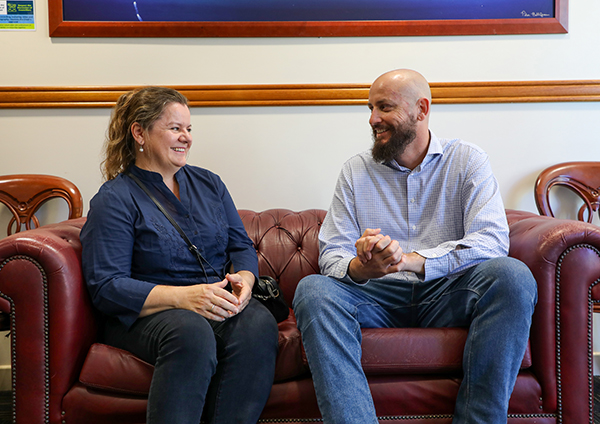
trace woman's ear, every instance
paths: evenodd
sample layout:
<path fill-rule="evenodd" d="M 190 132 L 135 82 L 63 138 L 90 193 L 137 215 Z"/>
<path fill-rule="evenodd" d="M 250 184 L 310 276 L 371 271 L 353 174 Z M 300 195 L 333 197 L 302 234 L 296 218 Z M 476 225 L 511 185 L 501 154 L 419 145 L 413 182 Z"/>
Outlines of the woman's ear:
<path fill-rule="evenodd" d="M 136 122 L 134 122 L 131 126 L 131 132 L 133 137 L 137 143 L 143 146 L 144 142 L 144 131 L 140 124 Z"/>

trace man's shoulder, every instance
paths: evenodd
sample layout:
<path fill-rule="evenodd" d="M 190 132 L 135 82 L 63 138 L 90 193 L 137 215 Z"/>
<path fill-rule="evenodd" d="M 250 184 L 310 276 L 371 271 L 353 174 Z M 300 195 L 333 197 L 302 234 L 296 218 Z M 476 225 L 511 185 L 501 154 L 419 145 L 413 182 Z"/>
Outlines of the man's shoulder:
<path fill-rule="evenodd" d="M 376 163 L 375 162 L 372 157 L 370 149 L 357 154 L 347 159 L 343 166 L 346 169 L 351 169 L 364 168 L 372 166 Z"/>
<path fill-rule="evenodd" d="M 460 163 L 464 166 L 471 164 L 485 163 L 488 159 L 488 155 L 482 148 L 477 145 L 458 138 L 452 139 L 439 139 L 440 144 L 443 152 L 442 159 L 443 162 L 455 165 Z"/>
<path fill-rule="evenodd" d="M 479 154 L 486 154 L 484 150 L 479 146 L 473 143 L 464 140 L 459 138 L 455 138 L 451 139 L 438 139 L 441 145 L 444 152 L 474 153 Z"/>

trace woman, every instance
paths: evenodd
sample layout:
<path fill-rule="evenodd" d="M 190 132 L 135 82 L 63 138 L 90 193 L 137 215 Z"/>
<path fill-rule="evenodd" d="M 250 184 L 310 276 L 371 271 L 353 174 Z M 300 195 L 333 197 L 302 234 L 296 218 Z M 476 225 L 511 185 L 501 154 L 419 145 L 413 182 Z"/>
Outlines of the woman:
<path fill-rule="evenodd" d="M 268 310 L 250 295 L 258 270 L 256 253 L 246 233 L 230 195 L 218 176 L 204 169 L 187 165 L 186 158 L 192 143 L 190 116 L 187 99 L 175 90 L 158 87 L 147 87 L 124 94 L 118 101 L 111 116 L 102 171 L 107 181 L 92 200 L 87 220 L 81 234 L 84 274 L 95 306 L 107 317 L 104 332 L 105 343 L 129 351 L 155 366 L 148 400 L 147 423 L 199 423 L 201 418 L 210 423 L 256 423 L 268 397 L 273 380 L 278 335 L 276 322 Z M 180 234 L 135 181 L 134 176 L 138 178 L 173 217 L 205 259 L 202 267 Z"/>

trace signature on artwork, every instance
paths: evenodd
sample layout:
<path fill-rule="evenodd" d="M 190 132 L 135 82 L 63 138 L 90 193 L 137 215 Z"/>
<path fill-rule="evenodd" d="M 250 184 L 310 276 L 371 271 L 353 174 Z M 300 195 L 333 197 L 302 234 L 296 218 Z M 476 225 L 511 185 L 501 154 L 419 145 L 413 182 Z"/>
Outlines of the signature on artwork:
<path fill-rule="evenodd" d="M 536 17 L 540 18 L 545 17 L 550 17 L 551 15 L 547 13 L 541 12 L 531 12 L 531 13 L 524 10 L 521 12 L 521 16 L 526 17 Z"/>

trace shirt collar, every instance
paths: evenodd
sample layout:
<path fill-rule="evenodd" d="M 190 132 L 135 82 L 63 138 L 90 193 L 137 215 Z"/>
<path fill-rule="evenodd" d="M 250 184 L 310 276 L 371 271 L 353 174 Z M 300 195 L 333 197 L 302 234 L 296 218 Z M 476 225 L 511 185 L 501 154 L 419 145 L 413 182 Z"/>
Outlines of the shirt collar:
<path fill-rule="evenodd" d="M 430 142 L 428 148 L 427 154 L 421 163 L 413 171 L 407 168 L 400 165 L 394 160 L 383 164 L 393 169 L 399 170 L 405 172 L 418 172 L 436 157 L 439 155 L 443 155 L 443 147 L 440 141 L 434 133 L 430 130 L 429 132 L 430 136 Z"/>
<path fill-rule="evenodd" d="M 138 167 L 134 164 L 132 164 L 129 169 L 131 172 L 139 178 L 149 181 L 156 182 L 162 182 L 163 178 L 161 174 L 153 171 L 149 171 Z M 175 177 L 179 183 L 179 175 L 182 171 L 182 169 L 188 165 L 183 165 L 185 166 L 181 168 L 176 172 Z"/>

